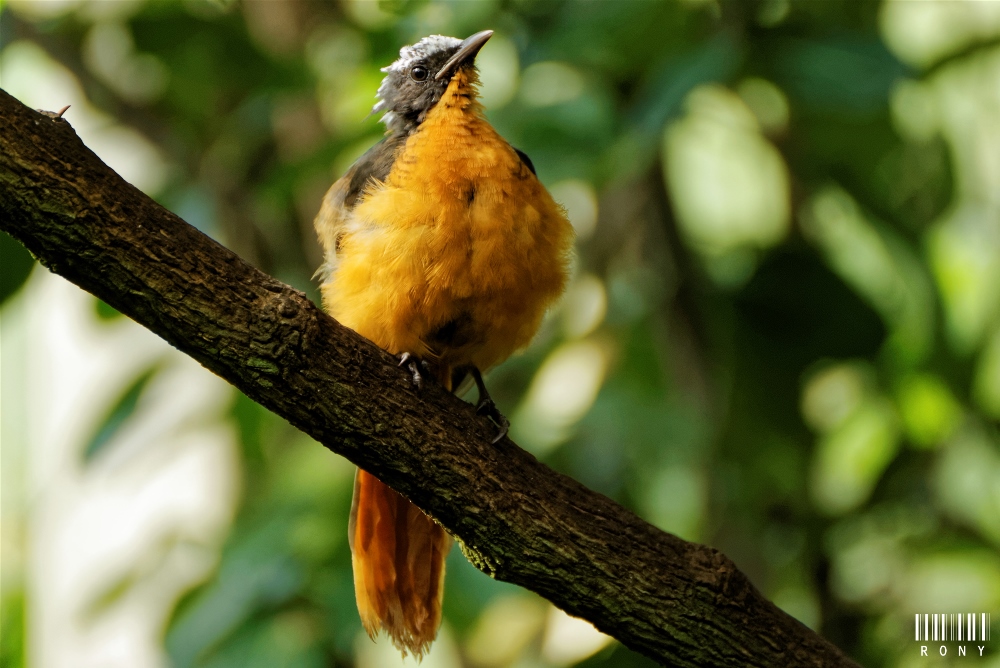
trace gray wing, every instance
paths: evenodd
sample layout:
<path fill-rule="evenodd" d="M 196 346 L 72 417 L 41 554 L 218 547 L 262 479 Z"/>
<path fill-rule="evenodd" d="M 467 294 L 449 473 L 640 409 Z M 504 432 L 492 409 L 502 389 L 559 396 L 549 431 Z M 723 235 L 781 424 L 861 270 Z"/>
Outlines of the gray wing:
<path fill-rule="evenodd" d="M 317 276 L 325 282 L 335 269 L 337 265 L 341 235 L 353 209 L 368 187 L 375 182 L 385 181 L 406 138 L 393 135 L 385 138 L 366 152 L 350 169 L 345 175 L 334 183 L 324 196 L 319 213 L 314 221 L 314 226 L 324 252 L 324 263 L 317 272 Z"/>

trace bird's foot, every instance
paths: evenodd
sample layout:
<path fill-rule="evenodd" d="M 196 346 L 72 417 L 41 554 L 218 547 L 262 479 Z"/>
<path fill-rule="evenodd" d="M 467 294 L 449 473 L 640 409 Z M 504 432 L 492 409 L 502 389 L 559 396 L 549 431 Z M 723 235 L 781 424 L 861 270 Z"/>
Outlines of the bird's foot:
<path fill-rule="evenodd" d="M 402 367 L 404 366 L 410 371 L 413 383 L 419 389 L 423 389 L 424 379 L 424 374 L 431 376 L 428 363 L 408 352 L 398 355 L 399 362 L 398 366 Z"/>
<path fill-rule="evenodd" d="M 477 404 L 477 414 L 489 417 L 495 424 L 497 428 L 497 433 L 490 443 L 496 444 L 509 433 L 510 421 L 500 412 L 492 398 L 488 396 L 484 399 L 481 399 Z"/>
<path fill-rule="evenodd" d="M 471 372 L 479 393 L 479 399 L 476 405 L 476 411 L 478 415 L 488 416 L 498 429 L 497 433 L 491 442 L 495 444 L 505 437 L 509 431 L 510 423 L 508 419 L 501 413 L 487 390 L 480 371 L 476 367 L 472 367 Z"/>

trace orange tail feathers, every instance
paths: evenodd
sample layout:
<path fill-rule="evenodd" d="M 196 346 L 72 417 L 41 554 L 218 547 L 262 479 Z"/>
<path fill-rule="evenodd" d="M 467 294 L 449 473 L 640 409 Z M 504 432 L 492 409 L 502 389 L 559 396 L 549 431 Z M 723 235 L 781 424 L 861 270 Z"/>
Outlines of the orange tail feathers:
<path fill-rule="evenodd" d="M 364 628 L 373 639 L 381 629 L 385 629 L 393 643 L 405 655 L 408 651 L 420 658 L 435 638 L 441 619 L 445 558 L 450 547 L 450 538 L 444 530 L 410 502 L 370 474 L 359 469 L 356 476 L 349 528 L 357 603 Z"/>

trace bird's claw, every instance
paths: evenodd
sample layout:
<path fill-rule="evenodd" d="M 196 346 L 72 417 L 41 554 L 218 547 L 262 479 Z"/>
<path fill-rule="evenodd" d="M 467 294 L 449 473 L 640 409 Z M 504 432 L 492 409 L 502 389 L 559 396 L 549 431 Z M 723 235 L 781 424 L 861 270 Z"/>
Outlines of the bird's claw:
<path fill-rule="evenodd" d="M 408 352 L 404 352 L 398 356 L 399 360 L 398 366 L 402 367 L 405 366 L 410 371 L 413 383 L 419 389 L 423 389 L 423 376 L 421 373 L 421 366 L 425 366 L 424 362 Z"/>
<path fill-rule="evenodd" d="M 481 397 L 476 407 L 476 414 L 490 418 L 498 428 L 498 432 L 490 443 L 496 444 L 509 433 L 510 421 L 500 412 L 495 403 L 489 395 L 485 393 L 485 397 Z"/>
<path fill-rule="evenodd" d="M 473 366 L 470 371 L 477 386 L 479 397 L 476 407 L 477 414 L 485 416 L 491 419 L 498 428 L 498 432 L 492 440 L 493 445 L 497 443 L 506 436 L 509 430 L 510 424 L 509 420 L 501 413 L 487 390 L 480 371 L 477 367 Z"/>

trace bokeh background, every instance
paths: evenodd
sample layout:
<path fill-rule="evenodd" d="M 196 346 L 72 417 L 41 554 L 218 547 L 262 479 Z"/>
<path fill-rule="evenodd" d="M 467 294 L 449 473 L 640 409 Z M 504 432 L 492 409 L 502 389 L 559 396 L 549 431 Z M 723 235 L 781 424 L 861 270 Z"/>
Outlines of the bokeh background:
<path fill-rule="evenodd" d="M 487 27 L 497 32 L 478 58 L 489 120 L 527 154 L 578 230 L 573 284 L 531 349 L 492 372 L 488 380 L 518 442 L 554 467 L 617 500 L 666 531 L 722 549 L 777 604 L 869 666 L 927 666 L 958 659 L 921 659 L 913 635 L 914 613 L 1000 611 L 1000 2 L 718 1 L 277 1 L 9 0 L 0 5 L 0 85 L 31 107 L 55 110 L 72 103 L 67 117 L 88 145 L 129 181 L 257 266 L 318 298 L 311 276 L 321 259 L 310 225 L 324 191 L 383 131 L 369 112 L 383 67 L 407 44 L 434 32 L 464 37 Z M 37 265 L 10 237 L 2 236 L 2 637 L 0 665 L 52 667 L 393 666 L 400 662 L 391 646 L 365 638 L 354 608 L 346 530 L 353 469 L 132 322 Z M 488 579 L 451 551 L 443 629 L 424 668 L 481 667 L 646 666 L 652 664 L 526 591 Z M 983 660 L 976 665 L 1000 666 L 994 641 Z"/>

